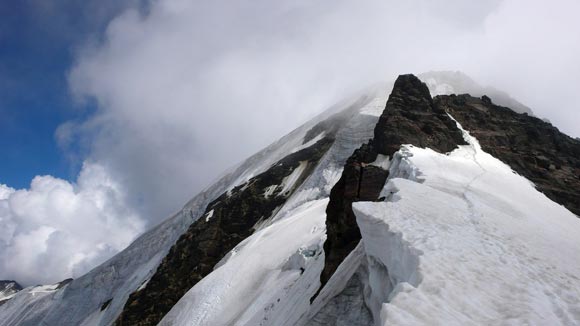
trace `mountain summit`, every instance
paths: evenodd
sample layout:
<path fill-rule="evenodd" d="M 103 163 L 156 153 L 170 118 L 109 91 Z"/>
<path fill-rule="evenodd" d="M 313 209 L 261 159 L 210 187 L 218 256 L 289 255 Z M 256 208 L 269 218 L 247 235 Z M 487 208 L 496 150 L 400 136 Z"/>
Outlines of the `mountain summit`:
<path fill-rule="evenodd" d="M 332 325 L 537 324 L 561 325 L 580 324 L 579 298 L 580 286 L 580 262 L 574 258 L 580 245 L 580 142 L 567 136 L 522 108 L 511 110 L 489 95 L 432 95 L 441 83 L 453 83 L 453 78 L 429 76 L 427 84 L 413 75 L 400 75 L 390 90 L 378 86 L 325 112 L 241 163 L 184 206 L 178 213 L 139 238 L 125 250 L 79 279 L 50 286 L 30 287 L 19 292 L 0 306 L 0 325 Z"/>

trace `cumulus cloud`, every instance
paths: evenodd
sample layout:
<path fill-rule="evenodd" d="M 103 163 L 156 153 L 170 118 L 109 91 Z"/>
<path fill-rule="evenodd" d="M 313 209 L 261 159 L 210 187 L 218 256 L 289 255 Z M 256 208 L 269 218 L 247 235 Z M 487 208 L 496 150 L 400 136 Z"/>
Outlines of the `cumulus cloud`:
<path fill-rule="evenodd" d="M 80 276 L 96 265 L 101 263 L 129 244 L 144 229 L 144 223 L 132 209 L 126 206 L 122 188 L 113 180 L 108 177 L 102 166 L 86 163 L 75 184 L 49 176 L 38 176 L 33 179 L 29 190 L 17 190 L 0 184 L 0 269 L 0 274 L 3 279 L 15 279 L 25 285 L 53 283 L 67 278 Z"/>
<path fill-rule="evenodd" d="M 377 81 L 394 78 L 397 74 L 435 70 L 462 70 L 479 82 L 505 91 L 571 135 L 580 136 L 577 89 L 580 84 L 579 43 L 580 21 L 573 15 L 580 11 L 580 2 L 573 0 L 538 1 L 509 0 L 465 1 L 461 0 L 361 1 L 294 1 L 244 0 L 229 2 L 218 1 L 158 0 L 147 2 L 147 7 L 128 9 L 111 21 L 100 42 L 92 42 L 82 48 L 69 72 L 70 93 L 80 102 L 96 103 L 96 110 L 86 120 L 66 122 L 58 129 L 57 138 L 67 153 L 77 155 L 101 167 L 101 178 L 114 182 L 112 197 L 105 197 L 117 208 L 107 212 L 92 202 L 93 187 L 82 188 L 80 178 L 75 185 L 66 186 L 66 182 L 50 179 L 79 203 L 76 211 L 86 204 L 90 213 L 75 216 L 98 216 L 92 220 L 111 221 L 129 229 L 128 234 L 111 234 L 126 243 L 141 227 L 138 216 L 149 226 L 157 223 L 176 210 L 224 170 L 281 136 L 343 97 Z M 49 224 L 39 215 L 50 202 L 59 200 L 58 196 L 47 196 L 47 191 L 34 191 L 35 183 L 30 191 L 2 190 L 14 198 L 18 193 L 37 194 L 44 200 L 28 199 L 30 210 L 19 215 L 28 227 L 20 227 L 22 237 L 50 240 L 30 242 L 37 253 L 49 243 L 66 243 L 60 236 L 46 236 L 62 230 L 74 239 L 77 228 L 69 229 L 65 218 Z M 119 243 L 107 249 L 93 251 L 86 249 L 83 257 L 103 256 L 123 246 Z M 23 262 L 41 261 L 50 255 L 22 257 Z M 55 255 L 72 257 L 77 251 L 73 247 Z M 97 239 L 76 246 L 91 249 Z M 86 164 L 81 178 L 92 165 Z M 69 260 L 63 266 L 78 265 Z M 26 270 L 22 262 L 20 274 Z"/>

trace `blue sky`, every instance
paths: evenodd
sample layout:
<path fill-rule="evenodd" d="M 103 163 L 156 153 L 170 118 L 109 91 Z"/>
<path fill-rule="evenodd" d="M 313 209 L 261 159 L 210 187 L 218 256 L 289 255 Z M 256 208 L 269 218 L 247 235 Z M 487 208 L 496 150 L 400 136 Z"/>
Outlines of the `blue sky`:
<path fill-rule="evenodd" d="M 40 174 L 48 174 L 67 178 L 73 173 L 59 151 L 53 137 L 56 127 L 63 121 L 72 117 L 76 114 L 67 95 L 67 88 L 65 72 L 71 61 L 71 40 L 56 34 L 41 21 L 37 20 L 28 9 L 26 2 L 13 1 L 3 4 L 0 8 L 0 145 L 3 149 L 3 157 L 0 161 L 0 182 L 19 188 L 27 188 L 33 176 Z"/>
<path fill-rule="evenodd" d="M 68 76 L 79 56 L 79 52 L 89 44 L 100 42 L 110 20 L 130 6 L 137 4 L 139 0 L 118 1 L 114 0 L 32 0 L 10 1 L 0 0 L 0 149 L 0 279 L 15 279 L 26 285 L 57 281 L 68 275 L 79 275 L 123 248 L 143 230 L 143 224 L 134 211 L 123 202 L 121 188 L 111 180 L 102 167 L 84 162 L 88 149 L 80 150 L 79 140 L 75 139 L 61 149 L 55 135 L 57 129 L 64 123 L 87 121 L 97 111 L 95 100 L 79 101 L 72 96 Z M 35 242 L 48 240 L 38 230 L 48 226 L 51 231 L 48 235 L 53 241 L 65 244 L 56 246 L 44 245 L 35 250 Z M 88 253 L 87 258 L 71 266 L 69 258 L 81 253 Z M 19 243 L 27 247 L 21 250 L 16 249 Z M 102 207 L 97 206 L 96 201 L 104 203 Z M 9 187 L 23 190 L 15 191 Z"/>
<path fill-rule="evenodd" d="M 70 152 L 65 156 L 59 148 L 54 136 L 56 128 L 65 121 L 83 119 L 87 114 L 87 110 L 71 99 L 68 88 L 67 75 L 75 57 L 75 52 L 87 41 L 100 38 L 109 20 L 134 1 L 84 1 L 60 0 L 27 0 L 19 1 L 1 0 L 0 5 L 0 146 L 3 150 L 0 162 L 0 182 L 15 188 L 27 188 L 35 175 L 51 175 L 72 181 L 79 171 L 80 163 L 70 159 Z"/>
<path fill-rule="evenodd" d="M 89 115 L 87 109 L 72 101 L 66 76 L 74 64 L 78 49 L 91 42 L 99 43 L 110 20 L 128 8 L 144 2 L 139 0 L 90 0 L 86 1 L 62 0 L 28 0 L 16 1 L 0 0 L 0 145 L 3 150 L 0 162 L 0 182 L 16 188 L 27 188 L 32 178 L 37 175 L 50 175 L 73 181 L 79 171 L 84 155 L 74 155 L 75 147 L 67 147 L 66 154 L 59 148 L 54 136 L 56 128 L 65 121 L 81 121 Z M 477 8 L 476 12 L 487 13 L 488 8 Z M 571 134 L 570 128 L 564 129 Z M 462 8 L 455 3 L 455 8 Z M 471 17 L 471 21 L 479 21 Z"/>

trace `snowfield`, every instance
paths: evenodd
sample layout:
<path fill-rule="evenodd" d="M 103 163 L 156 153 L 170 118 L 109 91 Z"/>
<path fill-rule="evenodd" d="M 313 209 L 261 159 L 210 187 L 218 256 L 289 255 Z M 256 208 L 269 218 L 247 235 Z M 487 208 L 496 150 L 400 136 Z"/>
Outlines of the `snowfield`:
<path fill-rule="evenodd" d="M 175 242 L 187 229 L 191 223 L 199 218 L 212 219 L 212 214 L 203 215 L 208 204 L 224 192 L 244 183 L 252 177 L 259 174 L 293 151 L 304 146 L 304 138 L 307 132 L 318 123 L 338 113 L 345 113 L 345 122 L 336 134 L 336 140 L 314 171 L 302 184 L 271 221 L 267 221 L 259 228 L 266 227 L 283 216 L 293 215 L 296 209 L 315 200 L 327 198 L 331 188 L 340 176 L 342 167 L 352 151 L 372 137 L 374 126 L 379 118 L 376 113 L 383 109 L 390 89 L 386 89 L 384 85 L 377 85 L 363 91 L 337 104 L 254 155 L 227 171 L 212 185 L 196 196 L 174 215 L 142 235 L 127 248 L 109 260 L 83 276 L 54 291 L 48 292 L 35 292 L 34 288 L 28 288 L 19 292 L 0 306 L 0 326 L 29 326 L 44 325 L 48 326 L 109 325 L 116 320 L 130 294 L 148 282 L 161 261 Z M 297 180 L 287 180 L 286 184 L 291 184 Z M 110 302 L 103 311 L 102 308 L 106 302 Z M 272 185 L 276 188 L 283 185 Z"/>
<path fill-rule="evenodd" d="M 340 178 L 347 158 L 374 135 L 374 128 L 385 106 L 392 83 L 377 85 L 333 107 L 228 171 L 211 186 L 195 197 L 172 217 L 144 234 L 123 251 L 85 275 L 67 284 L 31 287 L 18 292 L 0 306 L 0 325 L 88 326 L 113 324 L 131 293 L 144 288 L 171 247 L 195 219 L 215 219 L 213 210 L 206 212 L 206 206 L 217 197 L 263 172 L 288 154 L 312 145 L 326 135 L 326 130 L 304 143 L 305 134 L 319 123 L 339 113 L 341 123 L 335 134 L 335 141 L 308 176 L 272 217 L 255 226 L 255 233 L 240 243 L 217 264 L 213 271 L 188 291 L 162 320 L 160 325 L 199 325 L 226 326 L 239 325 L 306 326 L 337 325 L 350 326 L 415 325 L 580 325 L 580 234 L 580 219 L 536 190 L 531 182 L 515 173 L 505 164 L 483 151 L 476 140 L 464 131 L 467 144 L 446 155 L 404 144 L 392 158 L 381 155 L 371 164 L 389 171 L 389 177 L 380 195 L 385 202 L 358 202 L 352 205 L 363 239 L 337 269 L 323 289 L 319 289 L 324 260 L 323 245 L 326 237 L 325 212 L 331 189 Z M 280 183 L 264 189 L 263 197 L 272 196 L 279 188 L 283 193 L 296 185 L 306 165 L 302 165 Z M 447 92 L 446 85 L 439 87 L 434 83 L 430 92 Z"/>
<path fill-rule="evenodd" d="M 493 324 L 514 325 L 580 325 L 580 260 L 570 260 L 580 246 L 580 219 L 536 190 L 528 180 L 514 173 L 508 166 L 481 150 L 476 140 L 464 132 L 468 144 L 446 155 L 408 145 L 403 146 L 391 160 L 379 156 L 375 165 L 390 169 L 390 177 L 381 194 L 387 198 L 385 202 L 358 202 L 353 205 L 362 236 L 361 244 L 347 257 L 311 305 L 308 300 L 316 293 L 324 260 L 322 247 L 325 236 L 325 210 L 328 200 L 325 193 L 316 192 L 319 198 L 310 201 L 299 195 L 301 205 L 288 204 L 288 210 L 235 248 L 214 271 L 190 290 L 162 321 L 161 325 L 483 325 Z"/>
<path fill-rule="evenodd" d="M 580 259 L 576 259 L 580 245 L 580 220 L 565 208 L 553 202 L 536 190 L 528 180 L 514 173 L 509 167 L 482 150 L 476 140 L 464 131 L 464 136 L 470 145 L 461 147 L 448 155 L 439 154 L 431 150 L 406 146 L 396 154 L 391 170 L 391 176 L 383 191 L 388 201 L 377 203 L 355 203 L 353 206 L 362 235 L 369 266 L 369 279 L 382 280 L 388 276 L 388 293 L 373 293 L 367 298 L 377 325 L 580 325 Z M 375 303 L 380 299 L 386 299 L 379 305 Z"/>
<path fill-rule="evenodd" d="M 257 232 L 236 247 L 224 263 L 192 288 L 161 321 L 161 325 L 293 325 L 302 312 L 308 309 L 310 297 L 315 293 L 319 285 L 319 275 L 322 270 L 324 262 L 322 247 L 325 236 L 325 209 L 329 199 L 323 199 L 307 203 L 296 209 L 293 215 Z"/>

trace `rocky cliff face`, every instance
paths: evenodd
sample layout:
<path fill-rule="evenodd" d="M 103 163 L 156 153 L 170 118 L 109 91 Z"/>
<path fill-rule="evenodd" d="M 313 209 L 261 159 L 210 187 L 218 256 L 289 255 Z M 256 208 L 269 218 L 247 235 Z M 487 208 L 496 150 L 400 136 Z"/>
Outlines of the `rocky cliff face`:
<path fill-rule="evenodd" d="M 476 98 L 469 95 L 453 95 L 449 96 L 437 96 L 434 103 L 443 110 L 448 112 L 467 130 L 478 140 L 484 150 L 507 164 L 515 171 L 533 182 L 537 188 L 552 200 L 563 205 L 575 214 L 580 216 L 580 142 L 560 132 L 557 128 L 542 120 L 526 114 L 519 114 L 507 108 L 494 104 L 489 97 Z"/>
<path fill-rule="evenodd" d="M 360 241 L 361 237 L 352 208 L 352 203 L 358 201 L 374 201 L 379 199 L 379 194 L 388 176 L 388 171 L 382 167 L 372 165 L 379 155 L 387 156 L 389 160 L 402 144 L 411 144 L 421 147 L 428 147 L 443 153 L 448 152 L 465 143 L 454 121 L 447 115 L 445 111 L 434 104 L 426 84 L 413 75 L 402 75 L 397 78 L 384 110 L 374 130 L 374 138 L 356 150 L 346 163 L 342 176 L 332 190 L 327 210 L 327 238 L 324 247 L 326 257 L 324 269 L 321 275 L 322 288 L 330 278 L 338 266 Z"/>

